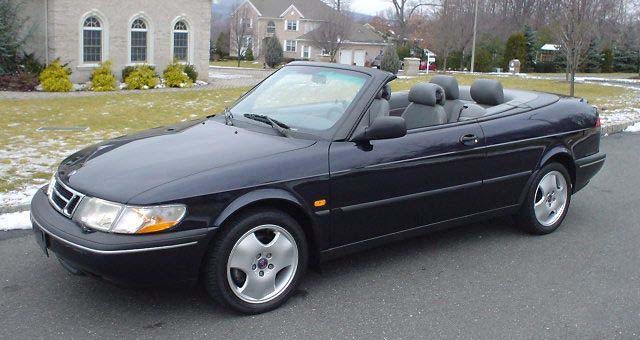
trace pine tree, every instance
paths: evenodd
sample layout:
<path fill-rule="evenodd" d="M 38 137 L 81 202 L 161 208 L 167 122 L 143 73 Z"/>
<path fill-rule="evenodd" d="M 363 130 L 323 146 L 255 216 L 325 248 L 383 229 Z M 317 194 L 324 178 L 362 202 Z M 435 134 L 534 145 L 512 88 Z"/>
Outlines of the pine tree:
<path fill-rule="evenodd" d="M 245 52 L 245 53 L 244 57 L 246 61 L 254 61 L 254 57 L 252 48 L 251 43 L 247 48 Z"/>
<path fill-rule="evenodd" d="M 524 34 L 519 32 L 510 36 L 505 47 L 505 51 L 503 59 L 503 68 L 508 71 L 510 61 L 514 59 L 518 59 L 523 65 L 526 61 L 527 57 L 527 42 L 526 38 Z"/>
<path fill-rule="evenodd" d="M 216 41 L 216 52 L 221 58 L 226 57 L 229 55 L 229 43 L 230 45 L 229 37 L 225 32 L 221 32 L 218 36 L 217 40 Z"/>
<path fill-rule="evenodd" d="M 535 68 L 536 60 L 538 45 L 536 33 L 530 25 L 526 25 L 524 29 L 524 34 L 526 41 L 526 58 L 524 62 L 524 70 L 527 72 L 532 72 Z"/>
<path fill-rule="evenodd" d="M 595 73 L 600 72 L 600 67 L 602 62 L 601 57 L 598 46 L 598 42 L 594 39 L 590 42 L 585 59 L 580 68 L 584 72 L 591 73 Z"/>
<path fill-rule="evenodd" d="M 282 63 L 283 59 L 283 48 L 281 44 L 276 36 L 273 36 L 266 39 L 265 44 L 265 63 L 271 68 L 275 67 Z"/>
<path fill-rule="evenodd" d="M 397 74 L 399 70 L 400 66 L 400 60 L 397 53 L 395 46 L 389 44 L 385 49 L 383 54 L 383 58 L 381 62 L 381 69 L 392 73 Z"/>
<path fill-rule="evenodd" d="M 602 52 L 602 56 L 601 71 L 605 73 L 608 73 L 613 72 L 613 68 L 614 58 L 613 51 L 609 48 L 605 48 Z"/>

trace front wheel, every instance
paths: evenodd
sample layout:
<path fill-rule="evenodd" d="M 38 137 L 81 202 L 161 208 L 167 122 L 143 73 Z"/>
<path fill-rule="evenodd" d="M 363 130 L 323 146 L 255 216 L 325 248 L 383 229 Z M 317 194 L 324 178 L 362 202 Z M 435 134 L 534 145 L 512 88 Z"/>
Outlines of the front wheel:
<path fill-rule="evenodd" d="M 542 168 L 538 173 L 532 183 L 521 209 L 515 217 L 518 225 L 524 230 L 530 233 L 540 235 L 548 234 L 554 231 L 560 226 L 568 211 L 571 199 L 571 182 L 570 177 L 566 169 L 562 164 L 556 163 L 550 163 Z"/>
<path fill-rule="evenodd" d="M 306 270 L 308 250 L 303 230 L 293 218 L 286 214 L 276 210 L 261 209 L 249 211 L 233 219 L 228 225 L 228 229 L 213 242 L 203 269 L 205 286 L 210 296 L 216 300 L 241 313 L 250 314 L 262 313 L 276 308 L 285 302 L 294 292 Z"/>

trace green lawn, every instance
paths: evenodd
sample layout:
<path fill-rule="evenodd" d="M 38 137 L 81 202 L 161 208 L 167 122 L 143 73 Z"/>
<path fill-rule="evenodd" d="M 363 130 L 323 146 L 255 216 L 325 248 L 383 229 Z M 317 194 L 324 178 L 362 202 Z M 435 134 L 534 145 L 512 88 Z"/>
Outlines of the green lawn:
<path fill-rule="evenodd" d="M 237 60 L 221 60 L 219 61 L 214 61 L 210 62 L 211 67 L 212 66 L 233 67 L 238 67 Z M 240 64 L 240 67 L 247 68 L 263 68 L 263 64 L 261 62 L 255 61 L 246 61 L 242 60 Z"/>
<path fill-rule="evenodd" d="M 153 127 L 205 116 L 219 112 L 245 92 L 248 88 L 235 88 L 235 89 L 117 94 L 111 94 L 96 96 L 47 99 L 12 100 L 0 100 L 0 180 L 0 193 L 16 190 L 29 185 L 42 183 L 50 177 L 53 167 L 69 154 L 87 145 L 109 138 Z M 88 131 L 37 131 L 42 127 L 75 127 L 88 127 Z"/>
<path fill-rule="evenodd" d="M 43 183 L 49 178 L 54 166 L 67 155 L 85 146 L 101 140 L 153 127 L 160 126 L 217 113 L 245 92 L 248 88 L 232 88 L 234 89 L 165 92 L 121 93 L 96 96 L 17 100 L 0 100 L 0 189 L 0 194 Z M 616 110 L 640 108 L 640 100 L 637 91 L 620 87 L 613 87 L 596 84 L 578 84 L 576 88 L 578 95 L 599 106 L 603 114 Z M 567 94 L 568 84 L 560 80 L 538 80 L 519 77 L 497 76 L 456 75 L 462 85 L 469 85 L 478 77 L 499 79 L 506 88 L 514 88 Z M 408 79 L 398 79 L 391 84 L 394 91 L 406 90 L 416 83 L 430 80 L 431 75 Z M 87 127 L 88 131 L 37 131 L 42 127 L 75 127 Z"/>

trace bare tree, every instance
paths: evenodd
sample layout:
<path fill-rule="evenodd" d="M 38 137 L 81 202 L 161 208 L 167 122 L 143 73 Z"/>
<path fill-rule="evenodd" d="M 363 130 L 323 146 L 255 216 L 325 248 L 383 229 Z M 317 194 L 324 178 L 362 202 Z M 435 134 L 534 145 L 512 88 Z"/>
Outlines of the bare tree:
<path fill-rule="evenodd" d="M 570 87 L 569 95 L 575 96 L 575 75 L 580 65 L 583 61 L 586 55 L 590 43 L 600 27 L 599 23 L 612 12 L 615 0 L 557 0 L 560 5 L 560 10 L 556 12 L 553 21 L 554 33 L 562 50 L 566 57 L 567 69 L 569 75 Z"/>
<path fill-rule="evenodd" d="M 252 40 L 253 30 L 252 23 L 248 6 L 245 4 L 240 6 L 234 6 L 235 10 L 231 15 L 230 20 L 230 29 L 231 49 L 236 52 L 238 60 L 237 62 L 238 68 L 242 58 Z"/>
<path fill-rule="evenodd" d="M 329 55 L 330 62 L 336 62 L 336 55 L 344 42 L 349 40 L 349 36 L 352 30 L 353 21 L 347 12 L 341 12 L 335 11 L 327 17 L 325 17 L 322 23 L 315 29 L 309 33 L 310 38 L 314 45 L 322 49 L 325 54 Z"/>
<path fill-rule="evenodd" d="M 405 45 L 408 35 L 408 27 L 412 17 L 419 8 L 429 6 L 442 6 L 441 0 L 433 0 L 429 1 L 419 0 L 390 0 L 393 5 L 393 14 L 397 28 L 397 36 L 400 44 Z"/>
<path fill-rule="evenodd" d="M 336 10 L 340 12 L 345 12 L 349 11 L 351 0 L 325 0 L 323 1 Z"/>

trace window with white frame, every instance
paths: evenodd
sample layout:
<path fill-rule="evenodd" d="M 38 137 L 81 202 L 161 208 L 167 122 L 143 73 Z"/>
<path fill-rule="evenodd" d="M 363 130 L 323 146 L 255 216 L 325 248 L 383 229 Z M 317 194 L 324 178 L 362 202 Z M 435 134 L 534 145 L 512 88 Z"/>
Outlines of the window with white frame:
<path fill-rule="evenodd" d="M 311 56 L 311 50 L 310 46 L 303 46 L 302 48 L 302 52 L 301 57 L 304 59 L 309 59 Z"/>
<path fill-rule="evenodd" d="M 285 40 L 285 51 L 288 52 L 296 52 L 297 48 L 297 41 L 293 40 Z"/>
<path fill-rule="evenodd" d="M 134 20 L 131 26 L 131 62 L 135 62 L 142 63 L 147 62 L 148 54 L 148 27 L 146 22 L 143 19 L 139 18 Z"/>
<path fill-rule="evenodd" d="M 321 51 L 321 55 L 324 56 L 330 56 L 330 55 L 329 51 L 324 48 Z"/>
<path fill-rule="evenodd" d="M 276 25 L 274 21 L 269 21 L 266 28 L 267 33 L 272 34 L 274 34 L 276 31 Z"/>
<path fill-rule="evenodd" d="M 181 20 L 177 22 L 174 26 L 173 31 L 173 56 L 174 60 L 185 62 L 189 61 L 188 60 L 189 44 L 189 31 L 186 22 Z"/>
<path fill-rule="evenodd" d="M 242 25 L 244 30 L 247 30 L 252 28 L 252 18 L 241 18 L 241 25 Z"/>
<path fill-rule="evenodd" d="M 96 16 L 91 16 L 86 18 L 83 24 L 83 43 L 82 50 L 84 63 L 94 63 L 101 62 L 102 60 L 103 29 L 100 21 Z"/>
<path fill-rule="evenodd" d="M 286 28 L 284 28 L 288 31 L 298 31 L 298 21 L 292 20 L 294 21 L 286 21 Z"/>

